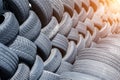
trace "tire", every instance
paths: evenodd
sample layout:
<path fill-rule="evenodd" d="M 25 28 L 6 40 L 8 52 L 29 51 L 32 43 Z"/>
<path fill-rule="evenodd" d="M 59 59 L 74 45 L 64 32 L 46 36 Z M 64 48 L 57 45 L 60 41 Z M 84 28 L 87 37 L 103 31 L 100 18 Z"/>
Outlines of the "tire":
<path fill-rule="evenodd" d="M 72 27 L 75 27 L 77 24 L 79 20 L 78 14 L 76 10 L 75 9 L 73 13 L 72 20 L 73 23 Z"/>
<path fill-rule="evenodd" d="M 79 41 L 79 37 L 78 30 L 74 28 L 72 28 L 67 38 L 69 41 L 75 41 L 73 42 L 78 43 Z"/>
<path fill-rule="evenodd" d="M 100 44 L 96 44 L 95 47 L 98 48 L 105 50 L 109 52 L 114 56 L 119 59 L 118 55 L 119 56 L 118 52 L 119 54 L 119 46 L 118 46 L 111 44 L 102 43 Z"/>
<path fill-rule="evenodd" d="M 63 58 L 63 62 L 64 61 L 68 62 L 72 64 L 75 60 L 75 58 L 77 54 L 77 49 L 76 44 L 72 41 L 70 41 L 68 47 L 66 54 Z"/>
<path fill-rule="evenodd" d="M 10 12 L 5 12 L 4 14 L 0 16 L 1 21 L 0 22 L 1 23 L 0 28 L 0 43 L 2 43 L 6 45 L 14 39 L 18 33 L 19 27 L 19 25 L 14 15 L 15 14 L 13 14 Z"/>
<path fill-rule="evenodd" d="M 51 39 L 57 34 L 59 30 L 59 26 L 57 25 L 59 25 L 57 19 L 54 17 L 52 17 L 52 18 L 48 25 L 43 28 L 42 28 L 41 32 L 46 35 L 49 39 Z"/>
<path fill-rule="evenodd" d="M 19 36 L 18 35 L 16 39 L 9 47 L 10 49 L 17 54 L 20 60 L 20 62 L 24 62 L 28 64 L 28 65 L 32 65 L 33 64 L 35 60 L 36 52 L 37 49 L 34 43 L 31 41 L 23 37 Z"/>
<path fill-rule="evenodd" d="M 77 44 L 77 49 L 78 51 L 77 52 L 81 51 L 80 50 L 85 48 L 85 41 L 82 35 L 80 35 L 80 38 L 78 43 Z"/>
<path fill-rule="evenodd" d="M 62 18 L 64 11 L 64 7 L 61 0 L 49 0 L 52 6 L 53 10 L 53 15 L 57 18 L 58 22 L 60 22 Z"/>
<path fill-rule="evenodd" d="M 22 63 L 21 64 L 20 63 L 16 72 L 12 78 L 9 80 L 29 80 L 29 74 L 30 70 L 28 66 Z"/>
<path fill-rule="evenodd" d="M 92 19 L 93 15 L 94 15 L 94 11 L 92 7 L 89 7 L 89 8 L 87 12 L 87 18 Z"/>
<path fill-rule="evenodd" d="M 44 63 L 44 70 L 50 71 L 51 72 L 55 72 L 59 67 L 62 61 L 62 55 L 60 51 L 58 49 L 54 48 L 51 50 L 51 53 L 49 57 Z"/>
<path fill-rule="evenodd" d="M 1 59 L 0 64 L 0 70 L 1 72 L 0 73 L 2 80 L 5 80 L 13 76 L 17 68 L 17 67 L 19 60 L 16 54 L 9 49 L 9 48 L 4 45 L 0 43 L 0 61 Z"/>
<path fill-rule="evenodd" d="M 89 48 L 92 42 L 92 38 L 90 32 L 88 30 L 87 33 L 85 36 L 85 47 L 88 48 Z"/>
<path fill-rule="evenodd" d="M 35 41 L 38 36 L 40 33 L 41 27 L 41 23 L 39 19 L 35 13 L 35 12 L 31 10 L 30 12 L 29 10 L 29 16 L 24 23 L 20 26 L 19 31 L 19 35 L 24 37 L 32 41 Z"/>
<path fill-rule="evenodd" d="M 78 16 L 79 16 L 79 21 L 84 22 L 85 18 L 86 20 L 87 14 L 87 13 L 83 7 L 81 10 L 81 11 Z"/>
<path fill-rule="evenodd" d="M 103 23 L 102 20 L 99 15 L 95 14 L 94 14 L 91 20 L 93 21 L 95 27 L 98 27 L 96 28 L 101 29 L 103 27 Z"/>
<path fill-rule="evenodd" d="M 54 48 L 58 48 L 61 52 L 63 57 L 65 55 L 68 47 L 68 41 L 66 37 L 60 34 L 59 35 L 58 33 L 52 41 L 52 45 Z"/>
<path fill-rule="evenodd" d="M 77 29 L 79 33 L 81 33 L 85 36 L 87 33 L 87 27 L 84 23 L 79 21 L 76 27 L 76 29 Z"/>
<path fill-rule="evenodd" d="M 90 1 L 88 0 L 79 0 L 82 2 L 82 6 L 87 12 L 90 5 Z"/>
<path fill-rule="evenodd" d="M 66 11 L 63 15 L 63 17 L 60 24 L 58 25 L 60 26 L 59 33 L 65 36 L 67 36 L 69 33 L 71 29 L 73 24 L 72 19 L 68 13 Z"/>
<path fill-rule="evenodd" d="M 60 80 L 60 75 L 47 71 L 44 70 L 42 75 L 39 80 Z"/>
<path fill-rule="evenodd" d="M 92 40 L 95 42 L 96 37 L 99 31 L 95 26 L 92 36 Z"/>
<path fill-rule="evenodd" d="M 41 57 L 44 61 L 45 60 L 49 57 L 52 46 L 52 44 L 50 40 L 47 36 L 42 33 L 40 33 L 39 37 L 36 39 L 35 44 L 37 45 L 38 49 L 38 53 Z"/>
<path fill-rule="evenodd" d="M 31 69 L 30 74 L 29 80 L 38 80 L 41 76 L 43 72 L 44 64 L 42 59 L 41 59 L 37 54 L 36 59 L 34 63 L 34 64 Z"/>
<path fill-rule="evenodd" d="M 113 22 L 111 26 L 111 33 L 113 33 L 114 34 L 118 26 L 118 23 L 114 21 Z"/>
<path fill-rule="evenodd" d="M 91 34 L 94 33 L 94 23 L 88 18 L 87 17 L 84 23 L 87 27 L 87 28 L 90 32 Z"/>
<path fill-rule="evenodd" d="M 109 29 L 110 25 L 106 24 L 105 25 L 102 29 L 101 27 L 101 30 L 97 33 L 95 41 L 98 41 L 100 37 L 101 38 L 104 38 L 110 34 L 111 32 L 110 27 Z"/>
<path fill-rule="evenodd" d="M 82 52 L 79 52 L 78 57 L 77 55 L 76 60 L 80 60 L 87 59 L 92 60 L 99 61 L 103 63 L 107 64 L 112 67 L 119 71 L 120 71 L 119 67 L 120 67 L 119 63 L 119 59 L 115 57 L 116 56 L 108 51 L 103 50 L 94 48 L 91 49 L 85 49 L 80 51 Z M 96 55 L 96 53 L 97 53 L 97 54 Z"/>
<path fill-rule="evenodd" d="M 21 24 L 28 18 L 29 14 L 29 9 L 30 11 L 29 4 L 28 0 L 5 0 L 7 3 L 7 9 L 13 12 L 15 15 L 20 24 Z"/>
<path fill-rule="evenodd" d="M 83 60 L 78 60 L 74 63 L 73 67 L 74 65 L 73 70 L 74 71 L 76 72 L 88 74 L 102 79 L 109 80 L 111 79 L 112 80 L 112 79 L 117 80 L 119 80 L 120 79 L 120 75 L 119 71 L 118 71 L 112 67 L 104 63 L 98 61 L 85 59 Z M 106 74 L 106 71 L 108 73 L 110 74 Z M 105 71 L 105 72 L 101 72 L 104 71 Z"/>
<path fill-rule="evenodd" d="M 53 11 L 53 9 L 49 1 L 47 0 L 29 0 L 30 4 L 31 2 L 32 8 L 36 13 L 39 17 L 41 22 L 42 22 L 42 27 L 46 26 L 49 22 L 51 19 Z"/>
<path fill-rule="evenodd" d="M 73 65 L 67 62 L 63 61 L 62 62 L 60 66 L 56 72 L 56 74 L 60 74 L 59 75 L 63 73 L 64 72 L 70 72 L 72 70 L 73 66 Z"/>
<path fill-rule="evenodd" d="M 70 14 L 72 16 L 73 15 L 74 7 L 74 1 L 72 0 L 73 1 L 69 0 L 61 0 L 64 6 L 64 10 Z"/>
<path fill-rule="evenodd" d="M 74 72 L 65 72 L 60 75 L 60 80 L 102 80 L 100 78 L 94 77 L 94 76 L 82 73 Z"/>
<path fill-rule="evenodd" d="M 74 8 L 77 12 L 79 14 L 81 10 L 82 6 L 82 2 L 79 0 L 74 0 Z"/>
<path fill-rule="evenodd" d="M 99 0 L 90 0 L 90 6 L 92 6 L 95 12 L 99 7 Z"/>

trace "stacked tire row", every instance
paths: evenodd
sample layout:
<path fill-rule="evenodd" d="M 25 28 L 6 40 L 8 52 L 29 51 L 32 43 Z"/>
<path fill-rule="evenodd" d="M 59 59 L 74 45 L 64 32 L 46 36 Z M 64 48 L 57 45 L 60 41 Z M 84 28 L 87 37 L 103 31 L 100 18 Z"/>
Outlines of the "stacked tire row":
<path fill-rule="evenodd" d="M 119 13 L 116 14 L 111 11 L 107 11 L 109 8 L 104 0 L 0 0 L 0 61 L 0 80 L 120 80 L 119 50 L 120 49 L 119 42 L 120 37 L 119 32 L 120 32 L 119 27 L 119 23 L 120 19 L 119 17 Z"/>

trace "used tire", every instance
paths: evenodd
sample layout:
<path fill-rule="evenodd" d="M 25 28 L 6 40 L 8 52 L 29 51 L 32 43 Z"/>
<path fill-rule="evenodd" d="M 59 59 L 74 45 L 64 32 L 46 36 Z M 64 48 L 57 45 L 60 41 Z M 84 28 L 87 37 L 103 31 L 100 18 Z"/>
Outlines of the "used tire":
<path fill-rule="evenodd" d="M 38 80 L 41 76 L 43 72 L 44 64 L 42 59 L 41 59 L 37 54 L 36 59 L 33 66 L 32 67 L 30 73 L 29 80 Z"/>
<path fill-rule="evenodd" d="M 7 9 L 13 12 L 21 25 L 28 17 L 29 15 L 29 8 L 30 10 L 29 5 L 29 4 L 28 0 L 5 0 L 7 3 Z"/>
<path fill-rule="evenodd" d="M 54 17 L 52 17 L 51 21 L 48 23 L 50 24 L 48 24 L 43 28 L 42 28 L 41 32 L 46 35 L 49 39 L 51 39 L 56 35 L 59 30 L 59 25 L 57 19 Z"/>
<path fill-rule="evenodd" d="M 78 16 L 79 16 L 79 21 L 84 22 L 85 18 L 86 20 L 87 14 L 87 13 L 84 8 L 82 8 Z"/>
<path fill-rule="evenodd" d="M 60 34 L 57 34 L 53 40 L 52 41 L 52 46 L 59 49 L 61 52 L 63 57 L 66 53 L 68 45 L 68 41 L 66 37 Z"/>
<path fill-rule="evenodd" d="M 76 60 L 76 61 L 73 66 L 73 71 L 87 74 L 92 75 L 99 78 L 107 80 L 111 80 L 109 79 L 113 80 L 111 79 L 118 80 L 120 79 L 120 75 L 119 71 L 118 71 L 112 67 L 104 63 L 98 61 L 85 59 L 83 60 Z M 110 74 L 106 74 L 106 71 L 108 73 Z M 105 72 L 101 72 L 104 71 L 105 71 Z"/>
<path fill-rule="evenodd" d="M 60 75 L 47 71 L 44 70 L 42 75 L 41 76 L 39 80 L 60 80 Z"/>
<path fill-rule="evenodd" d="M 85 41 L 82 35 L 80 35 L 79 42 L 77 44 L 77 49 L 78 51 L 76 52 L 80 52 L 80 50 L 85 48 Z"/>
<path fill-rule="evenodd" d="M 79 39 L 79 37 L 78 30 L 74 28 L 72 28 L 67 38 L 69 41 L 75 41 L 73 42 L 78 43 Z"/>
<path fill-rule="evenodd" d="M 4 44 L 7 44 L 13 40 L 16 36 L 18 34 L 19 26 L 18 22 L 13 13 L 9 12 L 5 12 L 4 14 L 0 16 L 0 20 L 1 18 L 0 22 L 1 26 L 0 24 L 0 42 Z"/>
<path fill-rule="evenodd" d="M 31 41 L 23 37 L 19 36 L 17 36 L 16 40 L 8 47 L 17 54 L 20 60 L 20 62 L 24 62 L 30 65 L 32 65 L 33 64 L 35 60 L 36 52 L 37 49 L 35 44 Z"/>
<path fill-rule="evenodd" d="M 9 48 L 4 45 L 0 43 L 0 61 L 1 59 L 0 64 L 0 72 L 1 70 L 0 74 L 2 79 L 5 80 L 8 78 L 12 77 L 14 74 L 17 68 L 17 67 L 19 60 L 16 54 L 9 49 Z"/>
<path fill-rule="evenodd" d="M 75 60 L 75 58 L 77 54 L 77 49 L 76 44 L 72 41 L 70 41 L 68 47 L 66 54 L 63 58 L 63 62 L 64 61 L 68 62 L 72 64 Z"/>
<path fill-rule="evenodd" d="M 40 33 L 41 27 L 41 23 L 39 19 L 35 13 L 33 13 L 35 12 L 31 10 L 29 13 L 29 16 L 24 23 L 20 26 L 19 31 L 19 35 L 24 37 L 32 41 L 35 41 L 38 36 Z"/>
<path fill-rule="evenodd" d="M 82 6 L 82 2 L 79 0 L 74 0 L 74 4 L 75 6 L 74 7 L 78 14 L 80 13 Z"/>
<path fill-rule="evenodd" d="M 51 19 L 53 11 L 53 9 L 49 1 L 50 0 L 29 0 L 30 4 L 31 2 L 32 8 L 36 13 L 39 17 L 41 22 L 42 22 L 42 27 L 46 26 L 49 22 Z"/>
<path fill-rule="evenodd" d="M 62 61 L 60 66 L 56 72 L 56 74 L 60 74 L 59 75 L 65 72 L 70 72 L 72 70 L 73 66 L 73 65 L 65 61 Z"/>
<path fill-rule="evenodd" d="M 53 10 L 53 14 L 57 19 L 60 23 L 61 20 L 64 12 L 64 7 L 61 0 L 49 0 L 52 6 Z"/>
<path fill-rule="evenodd" d="M 49 57 L 52 46 L 52 44 L 50 40 L 45 34 L 41 33 L 40 33 L 39 37 L 36 39 L 35 44 L 37 45 L 38 49 L 38 53 L 41 57 L 44 61 L 45 60 Z"/>
<path fill-rule="evenodd" d="M 73 25 L 72 19 L 68 13 L 66 11 L 63 15 L 63 17 L 60 24 L 59 23 L 60 28 L 59 29 L 59 33 L 65 36 L 67 36 L 69 33 Z"/>
<path fill-rule="evenodd" d="M 59 67 L 62 61 L 62 55 L 60 51 L 58 49 L 54 48 L 51 50 L 51 53 L 49 57 L 44 63 L 44 70 L 51 71 L 51 72 L 55 72 Z"/>
<path fill-rule="evenodd" d="M 82 73 L 74 72 L 65 72 L 60 75 L 60 80 L 102 80 L 100 78 L 94 77 L 94 76 Z"/>
<path fill-rule="evenodd" d="M 18 65 L 18 68 L 16 72 L 12 78 L 9 80 L 29 80 L 29 74 L 30 70 L 28 66 L 22 63 Z"/>
<path fill-rule="evenodd" d="M 61 0 L 64 6 L 65 11 L 66 11 L 72 16 L 73 15 L 74 7 L 74 1 L 72 0 L 73 1 L 69 0 Z"/>
<path fill-rule="evenodd" d="M 87 33 L 87 27 L 84 23 L 79 21 L 76 27 L 76 29 L 77 29 L 79 33 L 81 33 L 85 36 Z"/>

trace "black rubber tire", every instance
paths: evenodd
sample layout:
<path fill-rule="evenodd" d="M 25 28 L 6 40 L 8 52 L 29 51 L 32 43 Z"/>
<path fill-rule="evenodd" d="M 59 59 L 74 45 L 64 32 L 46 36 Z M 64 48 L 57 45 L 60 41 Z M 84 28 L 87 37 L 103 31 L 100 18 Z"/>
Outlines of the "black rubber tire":
<path fill-rule="evenodd" d="M 90 32 L 92 35 L 94 32 L 94 23 L 88 18 L 87 17 L 84 23 L 87 27 L 87 28 Z"/>
<path fill-rule="evenodd" d="M 106 37 L 110 34 L 111 34 L 111 29 L 109 28 L 110 26 L 111 25 L 105 24 L 105 26 L 101 28 L 98 32 L 96 36 L 95 41 L 98 41 L 100 37 L 101 38 L 105 38 Z"/>
<path fill-rule="evenodd" d="M 49 1 L 50 0 L 29 0 L 30 4 L 31 2 L 32 8 L 36 13 L 39 17 L 41 22 L 42 22 L 42 27 L 46 26 L 49 22 L 51 19 L 53 13 L 53 9 Z"/>
<path fill-rule="evenodd" d="M 42 28 L 41 32 L 46 35 L 49 39 L 51 39 L 57 34 L 59 30 L 59 26 L 57 25 L 59 25 L 57 19 L 54 17 L 52 17 L 51 21 L 48 23 L 50 24 L 48 24 L 43 28 Z"/>
<path fill-rule="evenodd" d="M 93 21 L 95 27 L 98 27 L 96 28 L 101 29 L 103 27 L 103 23 L 102 20 L 99 15 L 95 14 L 94 14 L 91 20 Z"/>
<path fill-rule="evenodd" d="M 60 75 L 47 71 L 44 70 L 42 75 L 41 76 L 39 80 L 60 80 Z"/>
<path fill-rule="evenodd" d="M 79 37 L 78 30 L 74 28 L 72 28 L 67 38 L 69 41 L 75 41 L 73 42 L 78 43 L 79 41 Z"/>
<path fill-rule="evenodd" d="M 15 15 L 20 24 L 21 24 L 28 18 L 29 14 L 29 11 L 30 7 L 29 9 L 29 4 L 28 0 L 5 0 L 7 4 L 6 6 L 8 10 L 12 11 Z"/>
<path fill-rule="evenodd" d="M 98 61 L 85 59 L 83 60 L 76 60 L 76 61 L 73 66 L 73 71 L 87 74 L 97 77 L 103 79 L 108 80 L 112 79 L 111 80 L 115 79 L 113 80 L 119 80 L 120 79 L 120 75 L 119 71 L 118 71 L 112 67 L 104 63 Z M 108 73 L 110 74 L 106 74 L 106 71 Z M 104 71 L 105 71 L 105 72 L 101 72 Z"/>
<path fill-rule="evenodd" d="M 77 52 L 81 51 L 80 50 L 85 48 L 85 41 L 82 35 L 80 35 L 80 38 L 78 43 L 77 44 L 77 49 L 78 51 Z"/>
<path fill-rule="evenodd" d="M 92 19 L 93 15 L 94 15 L 94 11 L 92 7 L 90 6 L 87 12 L 87 18 Z"/>
<path fill-rule="evenodd" d="M 18 65 L 18 68 L 16 72 L 12 78 L 9 80 L 29 80 L 29 76 L 30 70 L 28 66 L 23 63 L 22 63 Z"/>
<path fill-rule="evenodd" d="M 49 0 L 52 6 L 53 10 L 53 15 L 57 18 L 58 22 L 60 22 L 62 18 L 64 11 L 64 7 L 61 0 Z"/>
<path fill-rule="evenodd" d="M 77 12 L 79 14 L 81 10 L 82 6 L 82 2 L 79 0 L 74 0 L 74 8 Z"/>
<path fill-rule="evenodd" d="M 60 51 L 58 49 L 54 48 L 51 50 L 51 53 L 49 57 L 44 63 L 44 70 L 50 71 L 51 72 L 55 72 L 59 67 L 62 61 L 62 55 Z"/>
<path fill-rule="evenodd" d="M 13 40 L 16 36 L 18 34 L 19 26 L 18 22 L 13 13 L 9 12 L 5 12 L 4 14 L 0 16 L 0 20 L 1 18 L 0 23 L 1 23 L 0 26 L 0 43 L 7 44 Z"/>
<path fill-rule="evenodd" d="M 79 21 L 84 22 L 85 18 L 86 20 L 87 14 L 87 13 L 84 8 L 82 8 L 78 16 L 79 16 Z"/>
<path fill-rule="evenodd" d="M 40 33 L 39 37 L 36 39 L 35 44 L 37 45 L 38 49 L 38 53 L 41 57 L 44 61 L 45 60 L 49 57 L 52 46 L 52 44 L 50 40 L 45 34 L 41 33 Z"/>
<path fill-rule="evenodd" d="M 36 52 L 37 49 L 35 44 L 31 41 L 21 36 L 17 36 L 16 40 L 8 47 L 17 54 L 20 60 L 20 62 L 24 62 L 28 64 L 28 65 L 32 65 L 33 64 L 35 60 Z"/>
<path fill-rule="evenodd" d="M 61 0 L 64 6 L 65 11 L 69 13 L 72 17 L 73 14 L 74 8 L 74 1 L 72 0 Z"/>
<path fill-rule="evenodd" d="M 77 29 L 79 33 L 81 33 L 85 36 L 87 33 L 87 27 L 83 22 L 79 21 L 76 27 L 76 29 Z"/>
<path fill-rule="evenodd" d="M 65 61 L 62 61 L 60 66 L 56 72 L 56 74 L 60 74 L 59 75 L 63 73 L 64 72 L 70 72 L 72 70 L 73 66 L 73 65 Z"/>
<path fill-rule="evenodd" d="M 37 54 L 36 59 L 33 66 L 32 67 L 30 73 L 29 80 L 38 80 L 41 76 L 43 72 L 44 64 L 42 59 L 41 59 Z"/>
<path fill-rule="evenodd" d="M 88 48 L 89 48 L 92 42 L 92 38 L 90 32 L 88 30 L 87 33 L 85 36 L 85 47 Z"/>
<path fill-rule="evenodd" d="M 17 67 L 19 60 L 16 54 L 9 49 L 9 48 L 4 45 L 0 43 L 0 61 L 1 59 L 0 64 L 0 74 L 2 79 L 5 80 L 8 78 L 12 77 L 14 74 L 17 68 Z"/>
<path fill-rule="evenodd" d="M 65 55 L 68 47 L 68 41 L 66 37 L 60 34 L 57 34 L 53 40 L 52 41 L 52 46 L 59 49 L 61 52 L 63 57 Z"/>
<path fill-rule="evenodd" d="M 72 19 L 68 13 L 66 11 L 63 15 L 63 17 L 60 24 L 59 23 L 60 28 L 59 29 L 59 33 L 65 36 L 67 36 L 69 33 L 73 25 Z"/>
<path fill-rule="evenodd" d="M 77 54 L 77 49 L 76 44 L 72 41 L 70 41 L 68 47 L 66 54 L 63 58 L 63 61 L 69 62 L 69 63 L 73 64 L 73 63 L 75 60 L 75 58 Z"/>
<path fill-rule="evenodd" d="M 119 71 L 120 71 L 119 67 L 120 67 L 119 63 L 120 65 L 120 63 L 118 58 L 116 57 L 115 56 L 115 55 L 108 51 L 103 50 L 101 49 L 93 48 L 89 49 L 91 48 L 88 48 L 81 50 L 81 53 L 80 51 L 76 58 L 76 60 L 90 59 L 91 60 L 99 61 L 103 63 L 107 64 L 112 67 L 118 70 Z M 100 44 L 99 46 L 101 46 Z M 103 46 L 105 46 L 104 44 Z M 111 44 L 111 46 L 112 46 L 112 45 Z"/>
<path fill-rule="evenodd" d="M 82 6 L 87 12 L 90 5 L 90 1 L 88 0 L 79 0 L 82 2 Z"/>
<path fill-rule="evenodd" d="M 99 7 L 99 0 L 90 0 L 90 6 L 92 6 L 95 12 Z"/>
<path fill-rule="evenodd" d="M 60 80 L 102 80 L 100 78 L 94 77 L 94 76 L 82 73 L 74 72 L 65 72 L 60 75 Z"/>
<path fill-rule="evenodd" d="M 74 27 L 78 24 L 79 18 L 78 14 L 76 10 L 74 10 L 72 18 L 73 25 L 71 26 Z"/>
<path fill-rule="evenodd" d="M 31 10 L 30 12 L 29 10 L 29 16 L 24 23 L 20 26 L 19 31 L 19 35 L 24 37 L 32 41 L 35 41 L 38 36 L 40 33 L 41 27 L 41 23 L 38 17 L 35 13 L 35 12 Z"/>

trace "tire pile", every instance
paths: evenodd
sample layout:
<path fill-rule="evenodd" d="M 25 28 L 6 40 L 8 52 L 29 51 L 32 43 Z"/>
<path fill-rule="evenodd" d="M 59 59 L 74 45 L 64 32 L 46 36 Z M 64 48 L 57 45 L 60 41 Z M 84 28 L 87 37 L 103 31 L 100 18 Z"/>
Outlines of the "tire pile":
<path fill-rule="evenodd" d="M 120 30 L 120 16 L 119 12 L 115 13 L 110 10 L 108 6 L 107 0 L 0 0 L 0 80 L 120 80 L 120 34 L 119 36 Z"/>

